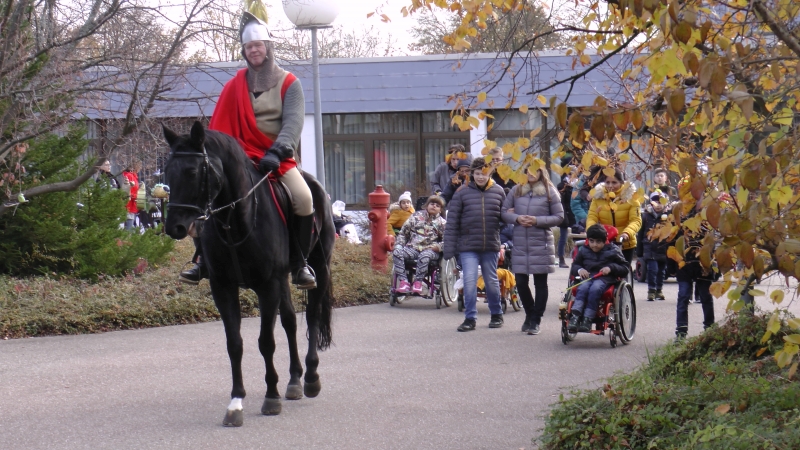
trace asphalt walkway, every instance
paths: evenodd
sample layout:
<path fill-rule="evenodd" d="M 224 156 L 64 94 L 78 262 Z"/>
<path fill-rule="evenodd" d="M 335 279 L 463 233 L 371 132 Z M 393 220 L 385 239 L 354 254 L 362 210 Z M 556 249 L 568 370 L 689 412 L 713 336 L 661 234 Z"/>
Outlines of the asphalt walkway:
<path fill-rule="evenodd" d="M 455 332 L 463 317 L 454 307 L 436 310 L 431 300 L 413 298 L 394 308 L 386 304 L 346 308 L 334 312 L 334 347 L 321 355 L 322 392 L 318 398 L 284 402 L 280 416 L 262 416 L 259 411 L 265 390 L 263 361 L 257 349 L 258 319 L 244 319 L 245 422 L 242 428 L 226 428 L 221 425 L 231 387 L 229 365 L 221 322 L 86 335 L 0 341 L 0 449 L 102 448 L 125 449 L 179 448 L 248 449 L 511 449 L 532 448 L 531 439 L 539 434 L 550 404 L 571 388 L 601 386 L 604 377 L 640 366 L 653 350 L 674 337 L 676 284 L 672 279 L 665 287 L 667 302 L 643 302 L 647 286 L 636 284 L 639 316 L 635 339 L 630 345 L 611 348 L 607 337 L 581 335 L 567 347 L 560 342 L 557 300 L 566 284 L 566 268 L 550 276 L 550 300 L 540 335 L 532 337 L 518 331 L 525 313 L 508 311 L 503 329 L 488 329 L 488 307 L 479 304 L 478 330 L 467 333 Z M 283 391 L 288 380 L 288 354 L 282 329 L 278 324 L 276 362 Z M 690 335 L 701 332 L 702 314 L 699 305 L 690 306 Z M 726 300 L 716 302 L 717 319 L 723 317 Z"/>

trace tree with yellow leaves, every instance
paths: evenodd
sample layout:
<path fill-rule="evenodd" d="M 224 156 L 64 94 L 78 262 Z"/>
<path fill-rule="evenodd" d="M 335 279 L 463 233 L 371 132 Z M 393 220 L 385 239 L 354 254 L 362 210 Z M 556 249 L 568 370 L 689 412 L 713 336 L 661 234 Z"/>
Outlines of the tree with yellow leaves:
<path fill-rule="evenodd" d="M 796 288 L 800 273 L 800 65 L 800 1 L 787 0 L 578 0 L 574 3 L 586 11 L 580 24 L 555 24 L 552 31 L 568 33 L 574 64 L 583 70 L 548 86 L 521 94 L 542 102 L 541 93 L 559 83 L 571 86 L 566 98 L 551 98 L 546 112 L 553 118 L 566 137 L 555 158 L 569 150 L 579 157 L 585 171 L 593 164 L 624 167 L 631 159 L 645 163 L 648 170 L 657 161 L 685 180 L 684 203 L 702 206 L 696 220 L 681 221 L 680 213 L 674 217 L 673 227 L 696 232 L 702 221 L 715 230 L 699 250 L 704 267 L 719 272 L 721 279 L 712 285 L 712 294 L 718 298 L 726 293 L 733 311 L 745 307 L 749 298 L 766 294 L 752 287 L 769 276 L 780 277 Z M 620 102 L 599 96 L 592 107 L 568 114 L 569 96 L 576 81 L 618 53 L 634 56 L 632 66 L 620 74 L 621 82 L 630 84 L 630 101 Z M 456 11 L 461 19 L 459 27 L 443 40 L 454 47 L 467 45 L 467 37 L 486 27 L 491 17 L 519 6 L 519 0 L 413 0 L 403 12 L 410 15 L 423 8 Z M 794 376 L 800 344 L 800 333 L 784 336 L 785 346 L 775 357 L 781 367 L 791 364 L 790 375 Z M 619 140 L 623 132 L 629 136 L 612 157 L 604 151 L 611 141 Z M 779 311 L 774 312 L 766 339 L 780 328 Z M 769 296 L 777 306 L 783 301 L 783 290 Z M 684 249 L 678 245 L 673 257 L 680 262 Z M 788 324 L 798 331 L 800 321 L 794 318 Z M 719 200 L 728 197 L 728 208 Z M 468 110 L 469 103 L 457 106 Z"/>

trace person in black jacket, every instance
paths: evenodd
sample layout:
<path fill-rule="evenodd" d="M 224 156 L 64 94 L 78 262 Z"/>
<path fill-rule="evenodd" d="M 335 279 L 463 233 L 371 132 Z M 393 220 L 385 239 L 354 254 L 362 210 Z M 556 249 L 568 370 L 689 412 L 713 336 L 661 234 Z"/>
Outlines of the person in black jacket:
<path fill-rule="evenodd" d="M 564 219 L 559 226 L 560 233 L 557 248 L 558 264 L 560 268 L 565 268 L 569 267 L 565 261 L 565 250 L 570 228 L 577 223 L 571 208 L 571 204 L 573 189 L 572 185 L 576 178 L 575 172 L 577 168 L 571 165 L 572 157 L 562 158 L 561 165 L 565 170 L 561 180 L 556 187 L 560 195 L 560 199 L 564 213 Z"/>
<path fill-rule="evenodd" d="M 572 315 L 569 320 L 568 327 L 569 332 L 589 332 L 598 308 L 600 298 L 610 285 L 616 282 L 617 278 L 625 277 L 628 273 L 629 266 L 619 247 L 612 243 L 607 243 L 608 233 L 604 225 L 594 224 L 587 231 L 587 238 L 588 244 L 580 247 L 577 255 L 572 264 L 572 272 L 585 279 L 590 278 L 592 279 L 578 286 L 574 302 L 571 309 Z"/>
<path fill-rule="evenodd" d="M 671 208 L 667 195 L 659 190 L 655 190 L 650 197 L 650 204 L 646 206 L 642 215 L 643 224 L 639 231 L 637 239 L 637 257 L 641 258 L 646 272 L 646 278 L 648 285 L 648 294 L 647 301 L 660 300 L 666 300 L 662 291 L 667 261 L 667 249 L 671 245 L 671 241 L 660 237 L 661 230 L 665 227 L 671 227 L 671 223 L 666 221 L 671 212 Z"/>
<path fill-rule="evenodd" d="M 459 253 L 463 274 L 463 292 L 465 312 L 465 321 L 458 327 L 458 331 L 470 331 L 475 329 L 477 316 L 477 289 L 478 267 L 480 266 L 485 284 L 485 289 L 491 315 L 489 328 L 502 328 L 503 322 L 497 267 L 500 248 L 500 231 L 503 226 L 501 219 L 501 210 L 505 197 L 504 191 L 491 180 L 492 167 L 486 163 L 484 158 L 478 158 L 471 163 L 471 181 L 457 190 L 449 205 L 444 238 L 444 259 L 450 259 Z"/>

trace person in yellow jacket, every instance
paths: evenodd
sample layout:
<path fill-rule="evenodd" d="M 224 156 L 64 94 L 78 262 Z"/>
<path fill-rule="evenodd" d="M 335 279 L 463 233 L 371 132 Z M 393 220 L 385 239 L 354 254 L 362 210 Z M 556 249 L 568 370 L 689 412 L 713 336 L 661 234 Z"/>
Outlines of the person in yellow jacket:
<path fill-rule="evenodd" d="M 623 173 L 616 168 L 613 176 L 601 174 L 600 182 L 595 186 L 586 221 L 586 228 L 598 223 L 602 225 L 608 225 L 616 227 L 619 232 L 618 242 L 621 246 L 623 255 L 630 265 L 637 243 L 636 236 L 642 225 L 641 210 L 641 202 L 635 198 L 636 188 L 632 182 L 625 182 Z"/>
<path fill-rule="evenodd" d="M 409 191 L 405 191 L 399 198 L 397 203 L 390 205 L 389 210 L 389 216 L 387 220 L 387 233 L 392 236 L 396 236 L 396 230 L 400 230 L 405 223 L 415 211 L 412 205 L 411 198 L 411 194 Z"/>

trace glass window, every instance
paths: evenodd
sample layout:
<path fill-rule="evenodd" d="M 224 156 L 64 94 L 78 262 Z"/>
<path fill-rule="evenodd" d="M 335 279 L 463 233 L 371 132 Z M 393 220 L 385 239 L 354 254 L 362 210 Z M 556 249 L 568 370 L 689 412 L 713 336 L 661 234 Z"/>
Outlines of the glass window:
<path fill-rule="evenodd" d="M 534 130 L 542 125 L 542 116 L 538 110 L 530 110 L 524 114 L 517 110 L 495 110 L 491 112 L 494 117 L 492 131 L 515 130 Z"/>
<path fill-rule="evenodd" d="M 375 140 L 373 149 L 374 167 L 374 185 L 381 185 L 396 198 L 401 193 L 406 190 L 416 192 L 415 174 L 416 174 L 415 140 Z"/>
<path fill-rule="evenodd" d="M 355 134 L 366 134 L 381 133 L 386 134 L 413 133 L 417 132 L 417 115 L 413 113 L 385 113 L 383 114 L 335 114 L 323 115 L 323 134 L 328 135 Z"/>
<path fill-rule="evenodd" d="M 358 204 L 366 202 L 365 166 L 364 141 L 329 141 L 324 143 L 326 189 L 330 196 L 332 201 L 341 200 L 348 204 Z"/>
<path fill-rule="evenodd" d="M 426 133 L 429 132 L 462 132 L 457 125 L 451 125 L 451 118 L 449 112 L 430 112 L 426 113 L 422 113 L 422 131 Z"/>

